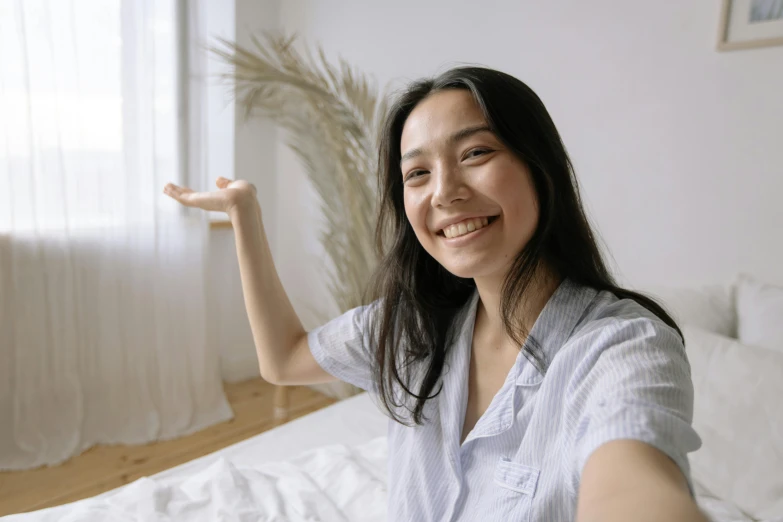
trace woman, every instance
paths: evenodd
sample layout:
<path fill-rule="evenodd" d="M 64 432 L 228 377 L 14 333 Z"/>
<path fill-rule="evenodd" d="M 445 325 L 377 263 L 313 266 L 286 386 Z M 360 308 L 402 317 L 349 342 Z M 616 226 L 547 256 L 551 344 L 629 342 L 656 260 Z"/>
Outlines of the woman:
<path fill-rule="evenodd" d="M 313 384 L 342 379 L 372 392 L 396 422 L 389 422 L 389 521 L 467 520 L 584 521 L 704 520 L 691 496 L 687 453 L 698 449 L 701 441 L 691 426 L 693 391 L 681 334 L 675 322 L 652 300 L 617 286 L 607 270 L 583 210 L 569 158 L 543 102 L 522 82 L 502 72 L 465 66 L 411 85 L 390 109 L 381 140 L 379 176 L 381 199 L 377 239 L 384 256 L 371 287 L 370 305 L 353 310 L 306 334 L 275 272 L 252 184 L 218 178 L 216 192 L 198 193 L 168 184 L 165 192 L 185 205 L 228 212 L 234 227 L 245 299 L 263 377 L 276 384 Z"/>

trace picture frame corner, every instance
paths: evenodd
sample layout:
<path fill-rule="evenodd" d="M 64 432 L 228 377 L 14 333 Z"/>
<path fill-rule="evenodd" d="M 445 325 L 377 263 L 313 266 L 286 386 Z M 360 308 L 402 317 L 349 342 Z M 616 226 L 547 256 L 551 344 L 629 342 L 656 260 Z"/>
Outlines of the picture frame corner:
<path fill-rule="evenodd" d="M 732 16 L 732 11 L 735 0 L 721 0 L 719 27 L 719 33 L 715 49 L 718 52 L 722 52 L 779 46 L 783 45 L 783 33 L 779 36 L 752 39 L 736 41 L 731 41 L 729 35 L 729 28 L 731 24 Z"/>

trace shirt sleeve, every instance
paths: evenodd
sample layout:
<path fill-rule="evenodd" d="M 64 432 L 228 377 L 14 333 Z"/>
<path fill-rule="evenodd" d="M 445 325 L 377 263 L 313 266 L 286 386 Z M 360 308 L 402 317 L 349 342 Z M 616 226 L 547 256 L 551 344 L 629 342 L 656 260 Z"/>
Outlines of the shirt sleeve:
<path fill-rule="evenodd" d="M 370 342 L 370 323 L 378 308 L 379 300 L 371 304 L 355 308 L 308 333 L 308 345 L 313 356 L 321 367 L 336 378 L 354 385 L 366 391 L 374 391 L 372 370 L 374 357 L 374 350 Z"/>
<path fill-rule="evenodd" d="M 692 426 L 694 392 L 689 364 L 682 341 L 676 331 L 657 319 L 644 317 L 629 319 L 599 321 L 602 325 L 591 329 L 589 347 L 577 370 L 570 411 L 580 417 L 576 430 L 575 443 L 576 474 L 580 477 L 587 460 L 596 449 L 609 441 L 627 439 L 642 441 L 658 449 L 668 456 L 678 465 L 686 479 L 693 495 L 693 488 L 687 454 L 698 449 L 702 442 Z"/>

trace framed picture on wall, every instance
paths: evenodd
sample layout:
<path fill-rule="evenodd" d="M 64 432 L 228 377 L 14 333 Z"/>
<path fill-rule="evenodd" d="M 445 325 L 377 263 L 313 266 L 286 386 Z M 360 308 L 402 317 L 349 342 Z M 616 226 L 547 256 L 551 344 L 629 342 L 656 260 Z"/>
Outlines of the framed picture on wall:
<path fill-rule="evenodd" d="M 723 0 L 718 47 L 720 51 L 763 47 L 778 45 L 783 45 L 783 0 Z"/>

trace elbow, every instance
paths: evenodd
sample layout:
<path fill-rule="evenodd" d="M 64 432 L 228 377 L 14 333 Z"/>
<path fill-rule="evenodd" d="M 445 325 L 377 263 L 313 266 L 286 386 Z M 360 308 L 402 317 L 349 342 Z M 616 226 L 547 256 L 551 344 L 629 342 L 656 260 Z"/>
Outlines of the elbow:
<path fill-rule="evenodd" d="M 306 347 L 307 339 L 306 335 L 288 345 L 291 347 L 276 356 L 271 356 L 269 350 L 257 350 L 259 357 L 259 368 L 261 376 L 264 380 L 274 385 L 281 386 L 302 384 L 301 380 L 296 376 L 301 372 L 297 368 L 297 362 L 300 359 L 296 355 L 297 350 L 301 350 L 302 341 Z M 265 353 L 267 357 L 261 357 Z M 298 366 L 302 366 L 300 362 Z"/>
<path fill-rule="evenodd" d="M 259 366 L 260 374 L 262 379 L 267 382 L 274 385 L 282 385 L 282 380 L 278 370 L 277 372 L 276 369 L 262 366 Z"/>

